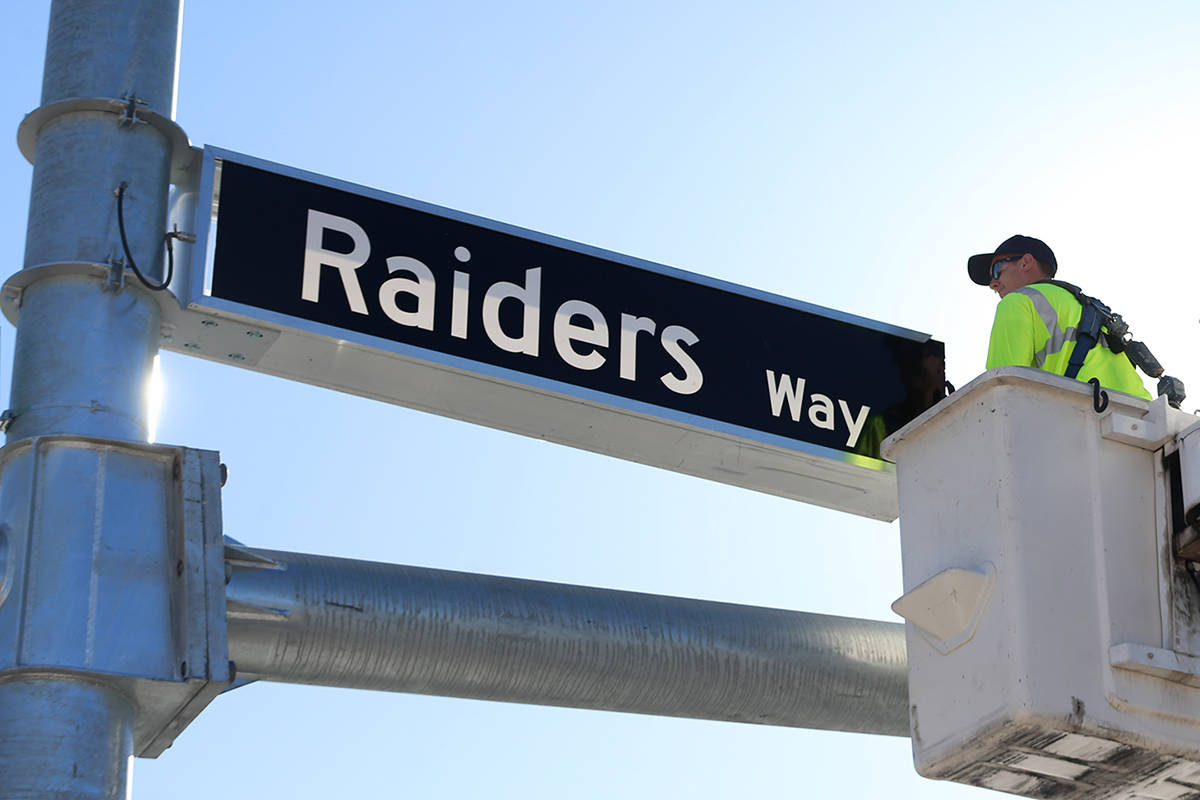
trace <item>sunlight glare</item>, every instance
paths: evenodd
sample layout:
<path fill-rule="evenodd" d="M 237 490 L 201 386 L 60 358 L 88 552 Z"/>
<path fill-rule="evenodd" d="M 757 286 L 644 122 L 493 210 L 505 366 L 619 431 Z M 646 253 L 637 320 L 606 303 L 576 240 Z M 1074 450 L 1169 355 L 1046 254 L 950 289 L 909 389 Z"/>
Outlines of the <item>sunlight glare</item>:
<path fill-rule="evenodd" d="M 147 382 L 146 398 L 147 410 L 147 441 L 152 444 L 156 442 L 158 425 L 160 419 L 165 387 L 161 369 L 160 356 L 156 354 L 153 360 L 152 370 Z"/>

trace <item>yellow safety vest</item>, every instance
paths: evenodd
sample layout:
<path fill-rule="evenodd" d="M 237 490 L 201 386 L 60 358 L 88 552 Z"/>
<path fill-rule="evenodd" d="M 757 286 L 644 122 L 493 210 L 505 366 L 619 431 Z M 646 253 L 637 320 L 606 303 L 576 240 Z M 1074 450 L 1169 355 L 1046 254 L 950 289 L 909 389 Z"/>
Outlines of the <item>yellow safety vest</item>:
<path fill-rule="evenodd" d="M 1060 375 L 1065 374 L 1076 343 L 1076 330 L 1083 308 L 1069 291 L 1051 284 L 1034 284 L 1010 292 L 999 303 L 992 329 L 987 360 L 987 369 L 1002 366 L 1032 366 Z M 1112 353 L 1102 336 L 1088 353 L 1077 377 L 1081 382 L 1096 377 L 1105 388 L 1130 394 L 1148 400 L 1152 399 L 1125 353 Z"/>

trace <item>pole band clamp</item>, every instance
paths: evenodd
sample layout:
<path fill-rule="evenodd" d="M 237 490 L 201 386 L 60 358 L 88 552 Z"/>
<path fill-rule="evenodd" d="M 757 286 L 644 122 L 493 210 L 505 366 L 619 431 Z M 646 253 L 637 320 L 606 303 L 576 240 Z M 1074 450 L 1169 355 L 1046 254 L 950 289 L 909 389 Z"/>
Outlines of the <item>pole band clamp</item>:
<path fill-rule="evenodd" d="M 44 105 L 27 114 L 18 127 L 17 136 L 19 148 L 22 154 L 31 164 L 35 163 L 37 139 L 42 129 L 51 121 L 67 114 L 81 112 L 102 112 L 116 115 L 118 125 L 129 126 L 136 122 L 148 124 L 162 134 L 171 145 L 171 182 L 176 184 L 185 182 L 199 163 L 198 155 L 200 151 L 192 147 L 186 134 L 181 127 L 169 118 L 142 106 L 136 98 L 131 97 L 123 99 L 101 98 L 71 98 Z"/>

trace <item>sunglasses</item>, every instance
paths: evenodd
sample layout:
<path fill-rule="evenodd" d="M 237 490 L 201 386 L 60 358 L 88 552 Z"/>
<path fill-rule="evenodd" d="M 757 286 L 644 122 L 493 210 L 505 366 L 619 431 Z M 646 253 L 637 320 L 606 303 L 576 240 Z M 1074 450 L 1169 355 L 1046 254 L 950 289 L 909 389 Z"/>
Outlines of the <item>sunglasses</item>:
<path fill-rule="evenodd" d="M 1009 263 L 1020 260 L 1024 255 L 1007 257 L 996 261 L 991 265 L 991 280 L 997 280 L 1004 266 Z"/>

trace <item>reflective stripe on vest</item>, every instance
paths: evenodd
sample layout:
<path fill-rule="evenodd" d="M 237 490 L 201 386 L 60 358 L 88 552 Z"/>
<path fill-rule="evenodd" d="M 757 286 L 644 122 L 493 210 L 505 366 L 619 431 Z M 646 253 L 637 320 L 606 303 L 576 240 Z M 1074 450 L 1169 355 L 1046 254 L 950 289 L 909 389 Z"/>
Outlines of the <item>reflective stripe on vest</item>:
<path fill-rule="evenodd" d="M 1029 298 L 1041 320 L 1049 332 L 1048 338 L 1044 346 L 1034 354 L 1038 368 L 1042 368 L 1047 357 L 1061 351 L 1067 342 L 1074 342 L 1076 338 L 1076 328 L 1070 327 L 1064 332 L 1059 325 L 1057 312 L 1046 297 L 1039 291 L 1031 287 L 1027 286 L 1014 291 Z"/>
<path fill-rule="evenodd" d="M 1037 366 L 1042 369 L 1047 357 L 1059 353 L 1069 342 L 1077 342 L 1077 327 L 1068 327 L 1064 332 L 1059 324 L 1057 312 L 1044 294 L 1031 286 L 1027 286 L 1013 291 L 1030 298 L 1039 317 L 1049 332 L 1048 338 L 1044 346 L 1034 354 Z M 1104 336 L 1100 336 L 1095 346 L 1107 348 L 1107 343 Z"/>

